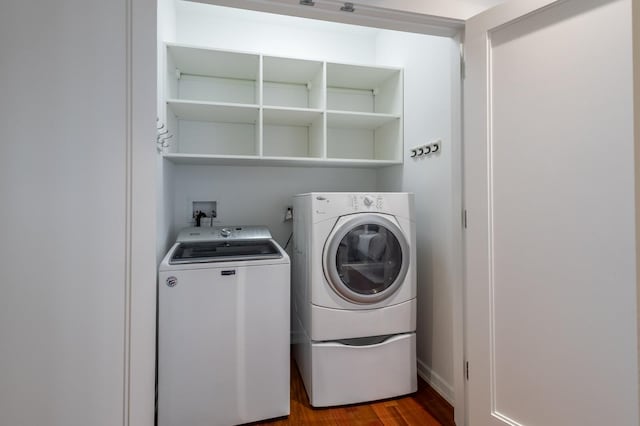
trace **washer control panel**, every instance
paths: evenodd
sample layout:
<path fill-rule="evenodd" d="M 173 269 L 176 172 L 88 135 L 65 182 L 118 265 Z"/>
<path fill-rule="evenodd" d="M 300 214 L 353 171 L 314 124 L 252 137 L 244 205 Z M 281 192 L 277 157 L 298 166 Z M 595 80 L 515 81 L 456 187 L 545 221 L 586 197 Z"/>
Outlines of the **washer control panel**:
<path fill-rule="evenodd" d="M 267 239 L 273 238 L 268 228 L 264 226 L 223 226 L 221 227 L 192 227 L 181 230 L 175 242 L 209 241 L 230 240 L 244 240 Z"/>
<path fill-rule="evenodd" d="M 382 210 L 384 206 L 384 198 L 382 195 L 372 194 L 355 194 L 351 196 L 351 205 L 355 211 L 369 211 Z"/>

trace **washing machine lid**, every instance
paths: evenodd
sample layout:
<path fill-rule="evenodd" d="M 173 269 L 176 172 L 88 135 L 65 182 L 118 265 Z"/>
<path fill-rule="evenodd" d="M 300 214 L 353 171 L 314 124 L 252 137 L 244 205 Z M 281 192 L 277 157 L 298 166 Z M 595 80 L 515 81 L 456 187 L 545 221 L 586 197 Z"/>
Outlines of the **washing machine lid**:
<path fill-rule="evenodd" d="M 179 243 L 170 258 L 169 265 L 217 262 L 242 261 L 253 260 L 276 259 L 282 258 L 282 254 L 273 240 L 261 239 L 263 240 L 235 240 L 213 241 L 196 241 Z"/>
<path fill-rule="evenodd" d="M 405 280 L 410 260 L 409 243 L 393 216 L 378 214 L 356 214 L 341 217 L 328 238 L 324 248 L 323 261 L 325 277 L 336 293 L 348 301 L 366 304 L 379 302 L 394 294 Z"/>

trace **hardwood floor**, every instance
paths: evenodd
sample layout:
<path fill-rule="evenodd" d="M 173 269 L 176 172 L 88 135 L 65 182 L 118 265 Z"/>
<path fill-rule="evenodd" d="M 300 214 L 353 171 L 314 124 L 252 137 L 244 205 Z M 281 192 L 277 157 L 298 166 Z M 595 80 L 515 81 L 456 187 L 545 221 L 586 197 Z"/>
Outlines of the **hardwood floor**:
<path fill-rule="evenodd" d="M 252 423 L 252 425 L 276 426 L 283 425 L 360 425 L 364 426 L 385 425 L 454 426 L 453 407 L 420 378 L 418 378 L 418 391 L 408 396 L 378 401 L 372 403 L 326 408 L 314 408 L 310 406 L 301 378 L 293 360 L 291 364 L 291 400 L 289 417 L 262 422 Z"/>

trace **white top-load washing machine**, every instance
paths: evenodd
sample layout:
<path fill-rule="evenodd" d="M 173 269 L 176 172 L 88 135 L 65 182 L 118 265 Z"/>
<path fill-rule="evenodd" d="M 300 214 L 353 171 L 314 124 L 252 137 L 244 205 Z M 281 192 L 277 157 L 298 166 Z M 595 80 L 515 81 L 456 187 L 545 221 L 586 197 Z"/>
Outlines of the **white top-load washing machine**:
<path fill-rule="evenodd" d="M 310 193 L 294 196 L 293 301 L 295 346 L 294 351 L 312 406 L 338 405 L 384 398 L 414 392 L 417 388 L 415 348 L 416 306 L 415 230 L 413 193 Z"/>
<path fill-rule="evenodd" d="M 189 228 L 182 231 L 159 267 L 158 348 L 158 426 L 191 425 L 232 425 L 289 415 L 290 273 L 289 256 L 274 240 L 266 228 L 237 226 L 219 228 Z"/>

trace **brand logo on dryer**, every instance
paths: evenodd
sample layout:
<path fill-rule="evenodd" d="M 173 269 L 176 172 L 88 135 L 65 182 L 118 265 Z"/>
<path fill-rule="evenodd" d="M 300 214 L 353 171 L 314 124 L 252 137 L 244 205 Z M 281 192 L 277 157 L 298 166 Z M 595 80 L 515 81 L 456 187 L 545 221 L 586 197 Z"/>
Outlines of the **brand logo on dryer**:
<path fill-rule="evenodd" d="M 171 288 L 176 286 L 178 282 L 177 278 L 175 276 L 171 276 L 166 279 L 166 285 Z"/>
<path fill-rule="evenodd" d="M 317 202 L 317 207 L 321 207 L 319 209 L 317 208 L 315 209 L 315 213 L 318 214 L 327 214 L 327 213 L 322 207 L 319 202 L 318 204 Z M 329 199 L 328 201 L 327 198 L 323 196 L 317 196 L 316 199 L 317 200 L 321 202 L 329 203 Z"/>

